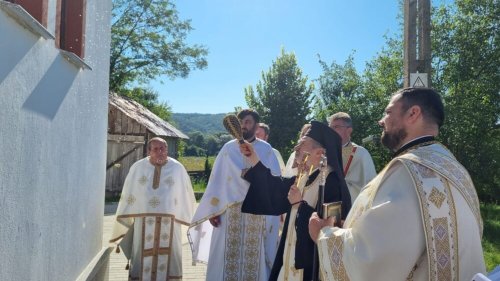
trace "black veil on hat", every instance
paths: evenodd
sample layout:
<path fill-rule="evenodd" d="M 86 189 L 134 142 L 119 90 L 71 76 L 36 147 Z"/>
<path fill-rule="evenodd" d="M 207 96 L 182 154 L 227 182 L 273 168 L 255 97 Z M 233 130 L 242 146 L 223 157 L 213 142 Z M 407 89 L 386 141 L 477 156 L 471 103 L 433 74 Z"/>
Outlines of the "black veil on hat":
<path fill-rule="evenodd" d="M 343 172 L 342 151 L 341 138 L 335 131 L 325 124 L 321 122 L 317 121 L 311 121 L 311 126 L 305 135 L 313 139 L 323 146 L 326 152 L 326 154 L 328 165 L 332 167 L 334 172 L 336 172 L 343 180 L 344 176 Z"/>

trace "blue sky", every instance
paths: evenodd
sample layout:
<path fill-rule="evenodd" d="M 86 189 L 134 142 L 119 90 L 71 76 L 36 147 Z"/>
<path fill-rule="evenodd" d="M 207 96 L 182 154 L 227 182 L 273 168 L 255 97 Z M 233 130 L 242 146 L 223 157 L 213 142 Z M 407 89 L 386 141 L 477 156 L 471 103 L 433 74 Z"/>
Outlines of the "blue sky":
<path fill-rule="evenodd" d="M 359 71 L 363 70 L 366 62 L 372 59 L 384 45 L 384 35 L 400 33 L 398 21 L 399 5 L 397 0 L 301 0 L 182 0 L 175 2 L 181 19 L 191 19 L 194 30 L 189 33 L 187 42 L 201 44 L 209 48 L 208 67 L 204 70 L 196 70 L 191 72 L 188 78 L 172 80 L 164 77 L 163 84 L 156 80 L 149 85 L 160 93 L 159 100 L 167 102 L 175 113 L 225 113 L 233 111 L 236 106 L 247 107 L 244 97 L 244 88 L 250 85 L 255 86 L 260 79 L 262 71 L 267 71 L 283 49 L 287 52 L 295 53 L 299 66 L 310 81 L 322 74 L 317 55 L 329 64 L 334 60 L 342 65 L 349 55 L 354 51 L 355 64 Z"/>

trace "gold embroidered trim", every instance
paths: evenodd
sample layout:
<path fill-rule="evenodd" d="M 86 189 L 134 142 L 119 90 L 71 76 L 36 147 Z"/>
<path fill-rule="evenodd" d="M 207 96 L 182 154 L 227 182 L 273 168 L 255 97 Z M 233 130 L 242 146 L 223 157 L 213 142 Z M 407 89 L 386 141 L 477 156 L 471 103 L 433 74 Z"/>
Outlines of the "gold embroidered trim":
<path fill-rule="evenodd" d="M 330 263 L 334 266 L 332 267 L 334 280 L 349 280 L 345 267 L 343 263 L 343 242 L 342 237 L 333 235 L 333 237 L 327 240 L 328 253 L 331 253 L 330 257 Z"/>
<path fill-rule="evenodd" d="M 453 239 L 452 250 L 453 251 L 452 256 L 453 267 L 454 271 L 456 274 L 456 280 L 458 280 L 458 276 L 460 271 L 459 268 L 458 237 L 458 229 L 457 216 L 455 215 L 453 216 L 452 216 L 450 221 L 451 229 L 455 231 L 454 232 L 451 238 Z M 445 187 L 445 192 L 451 196 L 446 196 L 448 197 L 448 204 L 450 209 L 450 213 L 452 214 L 456 214 L 456 211 L 454 199 L 451 195 L 451 189 L 448 181 L 443 181 L 443 183 Z"/>
<path fill-rule="evenodd" d="M 473 212 L 478 224 L 481 238 L 483 233 L 483 223 L 480 214 L 480 210 L 478 197 L 469 174 L 465 168 L 457 161 L 455 159 L 432 150 L 427 149 L 424 146 L 423 148 L 416 150 L 411 153 L 397 157 L 410 160 L 416 162 L 433 169 L 437 173 L 451 181 L 453 184 L 462 195 Z M 447 149 L 443 146 L 444 149 Z"/>
<path fill-rule="evenodd" d="M 446 179 L 436 174 L 436 178 L 424 178 L 418 167 L 421 164 L 408 160 L 402 160 L 402 162 L 408 170 L 413 179 L 416 189 L 418 195 L 425 233 L 427 254 L 429 266 L 429 280 L 452 280 L 458 277 L 458 238 L 457 240 L 458 233 L 456 221 L 457 221 L 453 198 Z M 434 206 L 428 203 L 439 195 L 431 195 L 436 194 L 440 193 L 439 197 L 444 196 L 439 205 L 434 204 Z"/>
<path fill-rule="evenodd" d="M 446 198 L 446 196 L 442 193 L 435 187 L 433 187 L 431 192 L 428 198 L 428 200 L 434 204 L 438 209 L 442 207 L 441 206 L 443 202 Z"/>
<path fill-rule="evenodd" d="M 437 260 L 437 264 L 438 268 L 437 273 L 437 280 L 452 280 L 451 264 L 450 249 L 449 232 L 448 223 L 448 218 L 443 217 L 441 218 L 434 218 L 432 222 L 433 224 L 434 233 L 433 237 L 435 252 L 435 256 Z"/>
<path fill-rule="evenodd" d="M 226 226 L 225 254 L 224 275 L 224 280 L 259 280 L 260 252 L 262 241 L 262 236 L 264 228 L 264 220 L 263 216 L 247 214 L 241 213 L 241 202 L 227 209 L 226 214 L 227 225 Z"/>
<path fill-rule="evenodd" d="M 238 212 L 238 204 L 227 209 L 226 239 L 225 244 L 225 249 L 224 280 L 230 281 L 231 280 L 239 280 L 240 264 L 241 249 L 240 245 L 242 245 L 241 232 L 241 219 L 240 212 Z"/>

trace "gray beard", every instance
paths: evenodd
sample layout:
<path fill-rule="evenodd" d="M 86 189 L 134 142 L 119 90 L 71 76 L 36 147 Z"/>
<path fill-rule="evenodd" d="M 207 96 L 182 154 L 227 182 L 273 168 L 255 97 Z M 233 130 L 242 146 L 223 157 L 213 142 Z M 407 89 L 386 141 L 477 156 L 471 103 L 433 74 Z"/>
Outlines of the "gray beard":
<path fill-rule="evenodd" d="M 404 128 L 400 128 L 394 133 L 388 133 L 384 131 L 382 133 L 381 140 L 382 144 L 392 151 L 396 151 L 401 145 L 402 139 L 406 138 L 407 134 L 406 130 Z"/>

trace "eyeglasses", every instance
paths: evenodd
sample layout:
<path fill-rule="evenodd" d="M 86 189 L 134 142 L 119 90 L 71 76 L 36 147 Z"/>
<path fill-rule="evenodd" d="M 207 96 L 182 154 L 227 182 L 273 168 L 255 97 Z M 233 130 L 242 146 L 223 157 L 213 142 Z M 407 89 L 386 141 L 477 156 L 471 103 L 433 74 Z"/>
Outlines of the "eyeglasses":
<path fill-rule="evenodd" d="M 339 125 L 335 125 L 330 128 L 336 129 L 343 128 L 348 128 L 351 126 Z"/>

